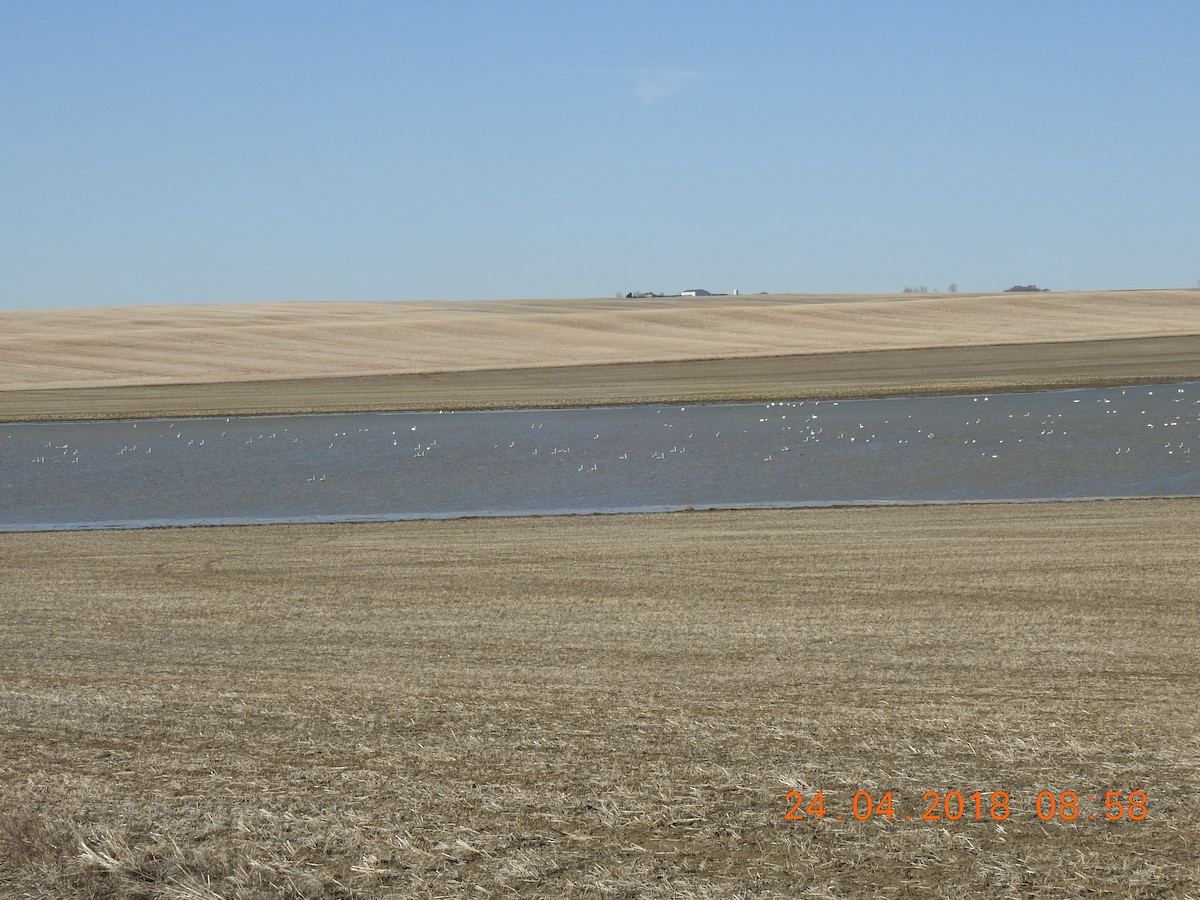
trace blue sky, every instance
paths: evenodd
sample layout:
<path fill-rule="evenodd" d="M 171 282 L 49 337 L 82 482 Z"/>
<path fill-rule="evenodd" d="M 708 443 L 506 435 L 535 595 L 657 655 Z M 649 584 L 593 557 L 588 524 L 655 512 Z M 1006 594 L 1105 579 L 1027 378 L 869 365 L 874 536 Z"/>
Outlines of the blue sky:
<path fill-rule="evenodd" d="M 122 2 L 0 0 L 0 308 L 249 301 L 611 296 L 628 290 L 874 292 L 919 285 L 976 292 L 1032 282 L 1057 289 L 1195 287 L 1200 274 L 1200 3 L 1184 2 L 622 2 Z"/>

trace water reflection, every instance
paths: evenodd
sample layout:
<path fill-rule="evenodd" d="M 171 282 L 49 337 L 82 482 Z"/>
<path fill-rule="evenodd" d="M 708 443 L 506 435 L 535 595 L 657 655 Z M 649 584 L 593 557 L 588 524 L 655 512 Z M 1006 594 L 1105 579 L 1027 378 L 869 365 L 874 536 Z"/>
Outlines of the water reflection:
<path fill-rule="evenodd" d="M 1156 386 L 933 398 L 603 408 L 578 410 L 367 414 L 0 425 L 0 530 L 277 521 L 317 521 L 723 507 L 1200 494 L 1200 473 L 1192 452 L 1200 441 L 1200 382 Z"/>

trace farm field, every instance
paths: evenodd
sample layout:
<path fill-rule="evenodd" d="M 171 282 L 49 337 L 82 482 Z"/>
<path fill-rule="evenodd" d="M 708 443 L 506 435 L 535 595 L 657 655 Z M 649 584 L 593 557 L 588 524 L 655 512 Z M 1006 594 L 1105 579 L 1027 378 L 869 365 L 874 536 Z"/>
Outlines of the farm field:
<path fill-rule="evenodd" d="M 408 303 L 294 303 L 0 312 L 0 421 L 390 409 L 485 408 L 940 393 L 1178 381 L 1200 379 L 1200 290 L 1046 294 L 740 297 Z"/>
<path fill-rule="evenodd" d="M 577 517 L 0 534 L 0 895 L 27 898 L 219 898 L 976 896 L 1200 897 L 1200 610 L 1200 499 L 775 510 Z M 727 298 L 416 304 L 289 304 L 0 313 L 0 420 L 865 396 L 1159 382 L 1200 378 L 1200 291 L 1085 294 Z M 785 820 L 792 790 L 804 796 L 802 821 Z"/>
<path fill-rule="evenodd" d="M 714 512 L 689 514 L 0 535 L 6 627 L 0 634 L 0 893 L 16 897 L 538 897 L 1033 896 L 1197 897 L 1200 736 L 1200 500 L 1144 501 Z M 1034 801 L 1040 791 L 1081 796 L 1076 820 L 1039 819 Z M 856 822 L 850 804 L 858 791 L 892 795 L 895 814 Z M 785 821 L 791 791 L 824 793 L 825 818 Z M 957 790 L 969 799 L 962 819 L 947 820 L 946 795 Z M 1104 821 L 1106 791 L 1120 791 L 1121 821 Z M 1009 794 L 1008 819 L 993 820 L 995 791 Z M 1132 791 L 1146 792 L 1146 808 L 1128 806 Z M 968 797 L 982 792 L 982 821 Z M 939 821 L 920 818 L 935 801 Z"/>

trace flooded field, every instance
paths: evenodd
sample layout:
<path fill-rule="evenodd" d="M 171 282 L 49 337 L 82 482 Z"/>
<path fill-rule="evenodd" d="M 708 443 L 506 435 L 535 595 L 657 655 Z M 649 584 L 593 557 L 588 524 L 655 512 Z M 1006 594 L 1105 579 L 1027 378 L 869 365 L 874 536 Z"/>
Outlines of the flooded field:
<path fill-rule="evenodd" d="M 0 426 L 0 531 L 313 521 L 341 521 L 746 507 L 1200 495 L 1200 382 L 1152 386 L 948 397 L 473 412 L 351 414 L 201 419 L 9 424 Z"/>

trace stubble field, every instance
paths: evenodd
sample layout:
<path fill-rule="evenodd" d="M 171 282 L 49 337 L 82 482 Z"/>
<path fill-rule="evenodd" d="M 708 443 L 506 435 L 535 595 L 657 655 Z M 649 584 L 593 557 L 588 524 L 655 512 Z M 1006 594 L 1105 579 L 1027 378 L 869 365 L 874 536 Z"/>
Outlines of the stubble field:
<path fill-rule="evenodd" d="M 0 535 L 6 627 L 1 634 L 0 890 L 10 897 L 528 897 L 1199 896 L 1200 642 L 1200 500 L 735 512 L 539 519 Z M 923 821 L 925 792 L 983 792 L 983 822 L 969 800 L 962 820 Z M 1104 793 L 1144 791 L 1150 803 L 1144 820 L 1104 821 Z M 1081 795 L 1078 819 L 1040 821 L 1033 803 L 1040 791 Z M 892 792 L 895 816 L 856 822 L 850 804 L 857 791 Z M 790 791 L 824 792 L 825 820 L 785 821 Z M 991 820 L 993 791 L 1010 795 L 1009 819 Z"/>
<path fill-rule="evenodd" d="M 478 408 L 775 399 L 1010 390 L 1200 379 L 1200 290 L 1048 294 L 737 297 L 412 303 L 289 303 L 0 313 L 0 421 L 396 409 Z"/>

